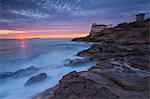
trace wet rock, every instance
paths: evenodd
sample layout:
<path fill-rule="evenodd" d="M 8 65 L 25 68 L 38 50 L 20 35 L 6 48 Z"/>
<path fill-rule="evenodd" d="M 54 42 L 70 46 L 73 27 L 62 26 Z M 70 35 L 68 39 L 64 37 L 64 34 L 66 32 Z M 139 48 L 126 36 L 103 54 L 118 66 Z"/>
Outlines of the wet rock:
<path fill-rule="evenodd" d="M 63 78 L 59 81 L 62 82 L 66 80 L 66 79 L 73 78 L 79 78 L 79 76 L 80 76 L 78 72 L 74 71 L 73 71 L 68 74 L 62 77 Z"/>
<path fill-rule="evenodd" d="M 40 82 L 46 79 L 47 78 L 47 74 L 45 73 L 41 73 L 39 74 L 34 76 L 29 79 L 25 84 L 25 86 L 29 86 L 36 83 Z"/>
<path fill-rule="evenodd" d="M 39 69 L 33 66 L 29 67 L 25 69 L 21 69 L 15 72 L 1 72 L 0 75 L 0 79 L 5 79 L 15 77 L 20 77 L 29 75 L 34 73 L 38 71 Z"/>
<path fill-rule="evenodd" d="M 1 72 L 0 75 L 0 79 L 5 79 L 13 76 L 15 74 L 12 72 Z"/>
<path fill-rule="evenodd" d="M 18 77 L 19 76 L 26 76 L 34 73 L 38 71 L 38 68 L 37 68 L 33 66 L 32 66 L 30 67 L 29 67 L 25 69 L 21 69 L 15 72 L 14 71 L 14 76 Z"/>
<path fill-rule="evenodd" d="M 88 41 L 89 40 L 89 36 L 85 37 L 77 38 L 72 39 L 72 41 L 83 41 L 81 42 L 85 41 Z"/>
<path fill-rule="evenodd" d="M 91 67 L 91 68 L 88 69 L 88 71 L 90 71 L 101 72 L 101 71 L 110 69 L 115 68 L 110 64 L 104 63 L 100 63 L 96 65 Z"/>
<path fill-rule="evenodd" d="M 69 62 L 70 63 L 65 65 L 69 66 L 77 66 L 85 64 L 89 62 L 91 62 L 91 60 L 89 59 L 74 59 L 76 60 L 72 60 Z"/>
<path fill-rule="evenodd" d="M 77 53 L 77 56 L 87 57 L 91 55 L 93 53 L 88 50 L 84 50 L 82 51 Z"/>

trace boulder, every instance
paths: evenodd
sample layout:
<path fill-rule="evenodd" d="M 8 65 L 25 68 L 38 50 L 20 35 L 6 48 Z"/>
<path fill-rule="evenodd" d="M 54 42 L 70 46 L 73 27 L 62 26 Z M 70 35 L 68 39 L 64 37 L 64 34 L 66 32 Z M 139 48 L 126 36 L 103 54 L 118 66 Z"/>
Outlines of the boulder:
<path fill-rule="evenodd" d="M 47 78 L 47 74 L 45 73 L 41 73 L 39 74 L 34 76 L 29 79 L 25 84 L 25 86 L 29 86 L 36 83 L 40 82 L 46 79 Z"/>

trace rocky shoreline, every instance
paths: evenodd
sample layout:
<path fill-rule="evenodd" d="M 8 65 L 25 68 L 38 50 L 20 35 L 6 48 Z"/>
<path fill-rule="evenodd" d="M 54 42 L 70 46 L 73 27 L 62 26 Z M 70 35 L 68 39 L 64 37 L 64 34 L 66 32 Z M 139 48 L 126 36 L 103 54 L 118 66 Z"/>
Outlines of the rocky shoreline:
<path fill-rule="evenodd" d="M 86 37 L 73 39 L 73 41 L 78 41 L 95 42 L 89 49 L 81 51 L 76 55 L 86 58 L 82 60 L 76 60 L 69 63 L 76 64 L 88 61 L 96 61 L 97 65 L 93 66 L 86 71 L 78 72 L 74 71 L 62 77 L 62 78 L 56 86 L 50 88 L 34 97 L 34 99 L 149 99 L 149 82 L 150 78 L 149 59 L 150 52 L 149 43 L 150 45 L 149 38 L 149 27 L 145 27 L 129 28 L 127 29 L 123 28 L 119 28 L 113 27 L 115 28 L 107 28 L 102 31 L 94 36 L 94 37 L 90 35 Z"/>

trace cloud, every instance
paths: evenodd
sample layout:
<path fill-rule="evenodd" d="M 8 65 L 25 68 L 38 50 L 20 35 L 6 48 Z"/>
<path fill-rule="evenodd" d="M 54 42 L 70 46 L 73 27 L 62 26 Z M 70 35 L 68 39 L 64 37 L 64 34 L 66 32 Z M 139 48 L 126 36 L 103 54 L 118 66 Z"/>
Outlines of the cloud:
<path fill-rule="evenodd" d="M 79 25 L 81 27 L 86 25 L 87 26 L 93 22 L 110 23 L 116 24 L 125 20 L 133 20 L 133 19 L 137 13 L 144 12 L 149 13 L 149 0 L 98 0 L 0 0 L 1 4 L 0 11 L 1 9 L 0 23 L 1 21 L 1 29 L 9 29 L 37 27 L 46 27 L 54 25 L 56 26 L 60 26 L 60 25 L 64 26 L 69 24 L 71 26 Z"/>
<path fill-rule="evenodd" d="M 22 16 L 34 18 L 45 18 L 49 17 L 49 14 L 47 14 L 41 13 L 37 11 L 27 10 L 18 10 L 20 11 L 16 10 L 11 10 L 12 14 L 22 15 Z"/>
<path fill-rule="evenodd" d="M 16 34 L 25 33 L 25 31 L 21 31 L 9 30 L 0 30 L 0 35 L 7 34 Z"/>

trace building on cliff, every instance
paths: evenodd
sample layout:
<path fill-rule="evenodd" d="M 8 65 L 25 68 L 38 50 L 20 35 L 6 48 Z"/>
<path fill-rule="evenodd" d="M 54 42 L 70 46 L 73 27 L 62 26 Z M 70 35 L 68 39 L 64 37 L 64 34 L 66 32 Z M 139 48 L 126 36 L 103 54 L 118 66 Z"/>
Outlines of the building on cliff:
<path fill-rule="evenodd" d="M 136 17 L 136 22 L 144 22 L 144 18 L 145 14 L 143 13 L 139 13 L 141 14 L 137 14 Z"/>
<path fill-rule="evenodd" d="M 145 19 L 144 18 L 145 14 L 143 13 L 138 14 L 136 16 L 136 20 L 137 26 L 140 26 L 141 27 L 145 25 L 144 22 Z"/>
<path fill-rule="evenodd" d="M 150 27 L 150 18 L 145 19 L 145 14 L 143 13 L 139 13 L 141 14 L 137 14 L 136 17 L 136 21 L 130 22 L 121 23 L 116 26 L 116 28 L 122 28 L 126 29 L 133 28 L 143 28 Z"/>
<path fill-rule="evenodd" d="M 92 37 L 96 35 L 98 34 L 96 33 L 98 33 L 105 29 L 107 26 L 103 24 L 99 24 L 93 23 L 92 27 L 91 28 L 90 36 Z"/>

